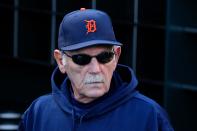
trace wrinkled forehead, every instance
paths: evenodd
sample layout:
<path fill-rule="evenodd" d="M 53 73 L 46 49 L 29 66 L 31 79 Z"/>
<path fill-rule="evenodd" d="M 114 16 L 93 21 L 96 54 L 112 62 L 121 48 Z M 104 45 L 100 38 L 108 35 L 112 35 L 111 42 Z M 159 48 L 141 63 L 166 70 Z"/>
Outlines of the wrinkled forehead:
<path fill-rule="evenodd" d="M 108 51 L 112 50 L 114 46 L 112 45 L 95 45 L 97 46 L 92 46 L 79 49 L 70 51 L 68 51 L 66 52 L 73 53 L 75 54 L 76 53 L 87 53 L 97 51 Z"/>

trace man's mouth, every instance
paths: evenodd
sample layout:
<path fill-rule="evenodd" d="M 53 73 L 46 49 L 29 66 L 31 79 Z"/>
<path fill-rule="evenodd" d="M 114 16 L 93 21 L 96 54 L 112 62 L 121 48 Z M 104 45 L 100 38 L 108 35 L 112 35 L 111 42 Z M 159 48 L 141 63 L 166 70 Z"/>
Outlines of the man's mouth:
<path fill-rule="evenodd" d="M 97 81 L 93 82 L 87 82 L 84 84 L 100 84 L 104 82 L 101 81 Z"/>

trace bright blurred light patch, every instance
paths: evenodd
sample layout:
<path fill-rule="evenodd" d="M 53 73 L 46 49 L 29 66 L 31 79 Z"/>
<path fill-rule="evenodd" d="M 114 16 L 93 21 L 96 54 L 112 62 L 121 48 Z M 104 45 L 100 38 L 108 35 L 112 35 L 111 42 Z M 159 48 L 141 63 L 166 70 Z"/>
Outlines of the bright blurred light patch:
<path fill-rule="evenodd" d="M 20 113 L 10 112 L 3 112 L 5 113 L 0 113 L 0 118 L 3 119 L 18 119 L 22 116 L 21 115 Z"/>
<path fill-rule="evenodd" d="M 0 126 L 0 130 L 17 130 L 18 129 L 18 125 L 8 124 L 3 124 L 1 125 Z"/>

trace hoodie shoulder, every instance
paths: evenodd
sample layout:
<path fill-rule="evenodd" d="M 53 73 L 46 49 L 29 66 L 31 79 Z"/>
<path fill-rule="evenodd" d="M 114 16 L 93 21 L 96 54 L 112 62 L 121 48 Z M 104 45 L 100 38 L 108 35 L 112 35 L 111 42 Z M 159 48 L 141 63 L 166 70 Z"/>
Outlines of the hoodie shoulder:
<path fill-rule="evenodd" d="M 34 100 L 31 105 L 30 108 L 32 106 L 37 107 L 35 108 L 42 106 L 40 107 L 48 105 L 48 103 L 51 103 L 53 101 L 52 96 L 52 94 L 47 94 L 42 96 L 41 96 Z"/>
<path fill-rule="evenodd" d="M 154 118 L 157 122 L 159 127 L 158 128 L 162 131 L 174 131 L 171 125 L 168 114 L 167 113 L 164 109 L 163 107 L 162 107 L 156 102 L 152 99 L 143 95 L 140 93 L 138 93 L 138 94 L 134 96 L 134 99 L 140 103 L 143 107 L 151 109 L 152 115 L 151 117 L 156 117 Z"/>
<path fill-rule="evenodd" d="M 31 104 L 27 109 L 24 114 L 23 117 L 28 114 L 31 113 L 37 112 L 38 110 L 42 109 L 47 108 L 48 105 L 53 101 L 54 101 L 51 94 L 49 94 L 41 96 L 34 100 Z"/>

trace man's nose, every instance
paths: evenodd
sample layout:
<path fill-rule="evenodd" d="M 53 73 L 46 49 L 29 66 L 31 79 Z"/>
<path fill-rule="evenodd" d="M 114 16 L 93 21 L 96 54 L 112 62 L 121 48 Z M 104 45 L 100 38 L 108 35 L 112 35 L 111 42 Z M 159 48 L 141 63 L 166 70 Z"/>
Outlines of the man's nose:
<path fill-rule="evenodd" d="M 94 56 L 91 60 L 90 64 L 89 65 L 90 69 L 89 67 L 89 72 L 92 73 L 99 73 L 101 70 L 100 64 Z"/>

